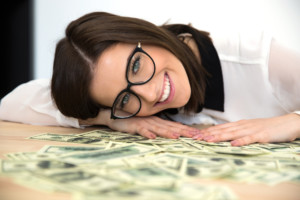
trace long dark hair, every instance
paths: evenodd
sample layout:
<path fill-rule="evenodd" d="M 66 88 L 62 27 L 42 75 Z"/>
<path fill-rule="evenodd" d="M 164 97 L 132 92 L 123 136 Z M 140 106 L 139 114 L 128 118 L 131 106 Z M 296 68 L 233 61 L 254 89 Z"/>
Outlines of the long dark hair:
<path fill-rule="evenodd" d="M 84 119 L 96 117 L 99 111 L 102 106 L 96 103 L 91 97 L 89 88 L 93 75 L 93 69 L 101 53 L 110 46 L 119 42 L 131 43 L 135 44 L 139 42 L 146 44 L 156 45 L 166 49 L 173 53 L 182 63 L 187 73 L 191 87 L 191 97 L 188 102 L 184 107 L 184 111 L 197 111 L 204 103 L 204 99 L 206 84 L 205 78 L 206 74 L 205 70 L 192 51 L 184 42 L 178 39 L 177 35 L 181 33 L 188 32 L 192 34 L 198 45 L 202 45 L 205 49 L 205 42 L 211 42 L 209 33 L 198 30 L 190 26 L 178 24 L 176 25 L 167 25 L 157 26 L 149 22 L 136 18 L 124 17 L 102 12 L 94 12 L 85 15 L 70 23 L 66 30 L 66 36 L 59 41 L 56 47 L 51 85 L 51 90 L 52 96 L 59 110 L 66 116 Z"/>

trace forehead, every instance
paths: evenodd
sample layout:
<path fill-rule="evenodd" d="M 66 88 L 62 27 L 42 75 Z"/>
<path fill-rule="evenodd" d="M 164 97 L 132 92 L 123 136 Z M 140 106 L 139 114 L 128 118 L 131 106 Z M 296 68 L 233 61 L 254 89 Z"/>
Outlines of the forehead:
<path fill-rule="evenodd" d="M 94 72 L 93 80 L 91 81 L 91 85 L 90 90 L 92 98 L 98 103 L 102 105 L 111 107 L 115 98 L 120 91 L 126 87 L 127 83 L 125 76 L 126 67 L 129 57 L 134 49 L 136 45 L 132 44 L 122 43 L 118 43 L 113 45 L 104 51 L 99 58 L 96 64 Z"/>

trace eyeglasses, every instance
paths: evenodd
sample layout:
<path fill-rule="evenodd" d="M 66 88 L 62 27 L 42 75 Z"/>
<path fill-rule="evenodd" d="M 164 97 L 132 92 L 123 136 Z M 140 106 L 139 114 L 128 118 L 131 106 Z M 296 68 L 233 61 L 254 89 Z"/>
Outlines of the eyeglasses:
<path fill-rule="evenodd" d="M 111 109 L 111 119 L 124 119 L 132 117 L 136 115 L 140 111 L 142 104 L 140 99 L 137 94 L 130 90 L 131 86 L 136 85 L 141 85 L 145 84 L 151 80 L 155 73 L 155 65 L 154 61 L 149 54 L 146 53 L 141 47 L 141 43 L 139 42 L 135 49 L 129 57 L 126 69 L 126 79 L 128 84 L 126 88 L 119 93 L 116 98 Z"/>

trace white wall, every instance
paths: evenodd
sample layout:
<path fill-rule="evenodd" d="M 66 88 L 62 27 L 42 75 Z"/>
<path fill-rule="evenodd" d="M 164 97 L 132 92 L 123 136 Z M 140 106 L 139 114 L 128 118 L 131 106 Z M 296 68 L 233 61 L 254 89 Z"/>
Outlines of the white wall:
<path fill-rule="evenodd" d="M 34 7 L 34 78 L 47 78 L 51 77 L 55 46 L 57 41 L 64 36 L 64 31 L 69 22 L 89 12 L 96 11 L 104 11 L 122 15 L 143 18 L 159 25 L 168 21 L 171 23 L 191 23 L 197 28 L 208 31 L 235 28 L 242 28 L 250 25 L 264 28 L 274 33 L 276 37 L 293 48 L 300 51 L 300 1 L 296 0 L 34 0 Z"/>

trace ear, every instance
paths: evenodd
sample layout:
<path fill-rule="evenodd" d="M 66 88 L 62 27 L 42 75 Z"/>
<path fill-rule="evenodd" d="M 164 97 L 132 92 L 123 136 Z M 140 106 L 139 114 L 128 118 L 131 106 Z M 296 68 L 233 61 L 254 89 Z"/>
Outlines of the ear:
<path fill-rule="evenodd" d="M 188 33 L 182 33 L 177 35 L 178 39 L 179 39 L 187 44 L 185 40 L 188 38 L 192 38 L 192 34 Z"/>
<path fill-rule="evenodd" d="M 194 39 L 192 35 L 193 34 L 187 33 L 182 33 L 177 35 L 178 39 L 185 43 L 193 52 L 200 63 L 201 63 L 201 59 L 199 50 L 197 44 Z"/>

